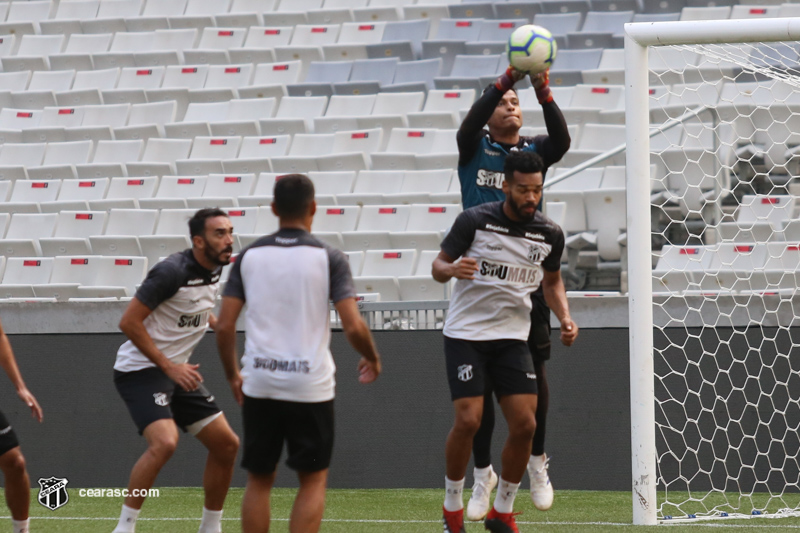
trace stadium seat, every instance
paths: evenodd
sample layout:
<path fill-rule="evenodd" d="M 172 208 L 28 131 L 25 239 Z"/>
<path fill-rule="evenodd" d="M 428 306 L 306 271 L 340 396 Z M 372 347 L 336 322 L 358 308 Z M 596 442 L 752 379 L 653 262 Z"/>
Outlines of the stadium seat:
<path fill-rule="evenodd" d="M 229 197 L 233 198 L 250 195 L 255 185 L 255 174 L 234 175 L 236 176 L 221 174 L 210 174 L 208 178 L 203 194 L 204 197 Z"/>
<path fill-rule="evenodd" d="M 380 301 L 400 301 L 400 296 L 398 282 L 396 277 L 388 276 L 360 276 L 353 279 L 357 294 L 363 294 L 378 293 L 380 296 Z"/>
<path fill-rule="evenodd" d="M 460 206 L 452 205 L 423 205 L 419 204 L 410 206 L 411 208 L 406 229 L 408 231 L 441 231 L 448 230 L 461 210 Z"/>
<path fill-rule="evenodd" d="M 5 239 L 38 239 L 44 237 L 52 237 L 59 215 L 55 213 L 16 213 L 11 216 L 9 225 L 5 235 Z"/>
<path fill-rule="evenodd" d="M 50 257 L 4 257 L 5 261 L 5 268 L 3 273 L 2 282 L 2 286 L 37 285 L 48 284 L 52 273 L 54 258 Z M 1 292 L 6 289 L 0 289 Z"/>
<path fill-rule="evenodd" d="M 97 200 L 104 199 L 110 182 L 110 178 L 102 178 L 98 179 L 89 179 L 63 180 L 57 200 L 61 201 L 74 200 Z"/>
<path fill-rule="evenodd" d="M 700 288 L 700 282 L 704 271 L 709 267 L 713 255 L 711 251 L 703 246 L 681 246 L 665 245 L 660 252 L 656 253 L 658 261 L 653 273 L 653 293 L 680 292 L 687 290 L 696 290 Z"/>
<path fill-rule="evenodd" d="M 340 24 L 324 24 L 314 25 L 298 24 L 295 28 L 290 43 L 293 46 L 319 46 L 336 43 L 340 29 Z"/>
<path fill-rule="evenodd" d="M 403 276 L 399 276 L 397 279 L 399 287 L 399 296 L 402 301 L 435 301 L 447 299 L 447 289 L 448 285 L 437 282 L 429 275 Z"/>
<path fill-rule="evenodd" d="M 39 203 L 51 201 L 55 201 L 59 191 L 61 183 L 59 178 L 54 180 L 17 180 L 14 184 L 9 202 L 35 202 Z"/>
<path fill-rule="evenodd" d="M 136 287 L 144 277 L 147 271 L 147 261 L 144 257 L 66 256 L 55 257 L 50 283 L 60 284 L 67 283 L 76 283 L 87 286 L 117 286 L 124 287 L 128 296 L 133 296 Z"/>
<path fill-rule="evenodd" d="M 182 198 L 201 197 L 207 180 L 207 176 L 162 176 L 155 197 L 164 199 L 167 198 Z M 159 227 L 164 216 L 164 212 L 162 212 L 162 216 L 159 222 Z M 156 234 L 160 234 L 157 229 Z"/>
<path fill-rule="evenodd" d="M 354 231 L 356 227 L 360 213 L 361 208 L 357 206 L 330 206 L 323 208 L 318 208 L 314 221 L 314 231 L 325 232 L 335 232 Z"/>
<path fill-rule="evenodd" d="M 130 236 L 152 235 L 155 229 L 156 223 L 159 213 L 157 210 L 140 209 L 110 209 L 104 235 Z"/>
<path fill-rule="evenodd" d="M 206 81 L 205 88 L 237 88 L 249 85 L 253 75 L 253 64 L 241 64 L 239 65 L 213 65 L 209 67 L 209 72 Z"/>
<path fill-rule="evenodd" d="M 187 159 L 193 143 L 191 139 L 169 139 L 151 138 L 147 140 L 144 152 L 141 159 L 141 163 L 132 163 L 127 165 L 128 174 L 134 176 L 145 176 L 169 173 L 161 171 L 165 168 L 172 173 L 176 171 L 174 164 L 177 159 Z"/>
<path fill-rule="evenodd" d="M 407 249 L 409 250 L 368 250 L 365 252 L 364 263 L 361 270 L 361 276 L 406 276 L 411 275 L 416 264 L 417 254 L 416 250 Z"/>
<path fill-rule="evenodd" d="M 111 178 L 109 188 L 106 197 L 108 199 L 125 199 L 132 198 L 137 199 L 152 198 L 158 185 L 158 178 L 154 176 L 146 176 L 144 177 L 125 177 Z"/>
<path fill-rule="evenodd" d="M 384 206 L 363 206 L 356 230 L 359 231 L 404 231 L 408 223 L 411 207 L 407 205 L 397 205 L 391 206 L 388 205 Z"/>
<path fill-rule="evenodd" d="M 269 206 L 263 206 L 258 208 L 256 223 L 254 230 L 255 233 L 261 235 L 270 234 L 276 232 L 279 226 L 279 220 L 274 214 Z"/>

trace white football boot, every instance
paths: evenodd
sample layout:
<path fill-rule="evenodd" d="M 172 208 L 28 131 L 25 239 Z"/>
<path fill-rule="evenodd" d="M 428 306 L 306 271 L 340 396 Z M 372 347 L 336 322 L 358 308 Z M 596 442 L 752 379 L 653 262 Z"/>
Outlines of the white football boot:
<path fill-rule="evenodd" d="M 475 481 L 473 487 L 471 496 L 467 506 L 467 519 L 471 521 L 479 521 L 484 519 L 488 512 L 491 506 L 491 494 L 498 484 L 499 478 L 490 465 L 490 475 L 480 478 L 475 476 Z"/>
<path fill-rule="evenodd" d="M 549 459 L 545 454 L 538 456 L 531 456 L 529 460 L 527 469 L 530 477 L 530 489 L 532 502 L 537 509 L 545 511 L 551 508 L 554 498 L 554 491 L 548 475 Z"/>

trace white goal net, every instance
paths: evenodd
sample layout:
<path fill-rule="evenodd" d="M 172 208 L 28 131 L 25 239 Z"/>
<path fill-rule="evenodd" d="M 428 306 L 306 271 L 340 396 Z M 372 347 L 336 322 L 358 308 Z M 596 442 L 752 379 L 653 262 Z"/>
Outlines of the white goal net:
<path fill-rule="evenodd" d="M 653 25 L 646 31 L 630 33 L 648 50 L 645 73 L 627 77 L 628 91 L 642 93 L 627 97 L 628 141 L 628 238 L 630 270 L 634 519 L 637 524 L 663 520 L 800 515 L 800 297 L 800 216 L 800 59 L 791 21 L 775 19 L 773 26 L 755 24 L 748 30 L 725 23 L 749 24 L 745 21 L 723 21 Z M 628 75 L 636 60 L 633 43 L 626 43 Z M 649 137 L 649 152 L 636 153 Z M 649 305 L 649 317 L 636 315 Z"/>

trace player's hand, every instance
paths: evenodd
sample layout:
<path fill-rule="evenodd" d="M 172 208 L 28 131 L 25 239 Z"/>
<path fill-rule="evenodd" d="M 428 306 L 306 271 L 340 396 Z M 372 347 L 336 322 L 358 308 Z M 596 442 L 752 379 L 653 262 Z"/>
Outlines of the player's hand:
<path fill-rule="evenodd" d="M 452 264 L 453 271 L 451 276 L 457 279 L 466 279 L 470 280 L 475 279 L 474 275 L 478 270 L 477 261 L 473 258 L 467 257 L 463 257 L 457 262 Z"/>
<path fill-rule="evenodd" d="M 216 330 L 217 320 L 216 316 L 212 313 L 209 313 L 208 322 L 208 328 L 214 331 Z"/>
<path fill-rule="evenodd" d="M 43 412 L 37 400 L 27 388 L 24 387 L 16 391 L 20 398 L 31 410 L 32 416 L 41 423 L 43 419 Z"/>
<path fill-rule="evenodd" d="M 525 78 L 528 72 L 518 70 L 512 66 L 509 66 L 507 71 L 510 76 L 514 81 L 515 83 Z"/>
<path fill-rule="evenodd" d="M 367 358 L 362 357 L 359 362 L 358 366 L 359 378 L 359 383 L 366 384 L 374 382 L 378 377 L 382 369 L 380 358 L 373 362 L 366 359 Z"/>
<path fill-rule="evenodd" d="M 549 69 L 536 74 L 530 74 L 530 79 L 540 104 L 544 104 L 553 100 L 552 92 L 549 86 Z"/>
<path fill-rule="evenodd" d="M 169 378 L 186 391 L 192 391 L 197 389 L 199 384 L 203 382 L 203 379 L 201 375 L 197 370 L 199 368 L 199 364 L 194 364 L 184 363 L 182 364 L 171 364 L 165 372 Z"/>
<path fill-rule="evenodd" d="M 532 85 L 535 90 L 538 90 L 547 85 L 549 85 L 549 69 L 545 70 L 545 71 L 537 73 L 530 73 L 530 78 Z"/>
<path fill-rule="evenodd" d="M 238 405 L 242 406 L 244 397 L 242 389 L 243 381 L 240 373 L 238 371 L 235 376 L 234 376 L 228 380 L 234 397 Z"/>
<path fill-rule="evenodd" d="M 578 333 L 578 326 L 574 323 L 570 317 L 566 317 L 561 323 L 560 332 L 561 330 L 561 341 L 564 345 L 569 347 L 573 344 L 577 337 Z"/>

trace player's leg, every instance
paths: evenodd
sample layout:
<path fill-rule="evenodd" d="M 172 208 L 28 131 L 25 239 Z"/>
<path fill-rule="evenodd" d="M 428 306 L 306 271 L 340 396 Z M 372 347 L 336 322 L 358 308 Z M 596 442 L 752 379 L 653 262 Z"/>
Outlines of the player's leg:
<path fill-rule="evenodd" d="M 550 312 L 543 300 L 538 298 L 532 295 L 531 330 L 528 341 L 528 345 L 532 356 L 537 378 L 538 398 L 536 417 L 537 428 L 534 436 L 532 450 L 528 466 L 528 473 L 531 481 L 530 488 L 532 501 L 537 509 L 546 510 L 552 506 L 554 496 L 553 489 L 548 473 L 548 459 L 545 453 L 545 442 L 549 401 L 549 388 L 546 371 L 545 362 L 550 359 L 551 346 L 550 335 L 551 331 L 549 322 Z"/>
<path fill-rule="evenodd" d="M 248 479 L 242 503 L 242 533 L 268 533 L 270 524 L 270 496 L 276 473 L 276 469 L 284 444 L 285 417 L 286 417 L 284 402 L 268 399 L 254 398 L 245 396 L 242 408 L 243 433 L 243 456 L 241 465 L 248 473 Z"/>
<path fill-rule="evenodd" d="M 532 441 L 536 426 L 536 376 L 527 343 L 519 341 L 494 341 L 494 355 L 487 366 L 487 372 L 494 383 L 502 411 L 506 419 L 509 431 L 502 455 L 502 469 L 497 491 L 493 506 L 486 518 L 485 527 L 491 531 L 501 533 L 516 533 L 517 529 L 513 514 L 513 503 L 530 456 Z"/>
<path fill-rule="evenodd" d="M 222 508 L 227 495 L 234 469 L 235 461 L 239 446 L 239 438 L 233 431 L 222 412 L 215 415 L 211 415 L 212 420 L 196 433 L 196 437 L 208 449 L 208 453 L 203 480 L 205 495 L 203 515 L 199 529 L 199 533 L 219 533 L 221 529 Z"/>
<path fill-rule="evenodd" d="M 241 517 L 243 533 L 269 533 L 271 513 L 270 502 L 271 491 L 275 478 L 276 474 L 273 470 L 273 473 L 263 474 L 248 473 L 248 478 L 242 502 L 242 513 Z"/>
<path fill-rule="evenodd" d="M 221 532 L 222 509 L 230 484 L 240 441 L 228 423 L 224 415 L 215 402 L 215 398 L 201 383 L 197 390 L 187 391 L 177 386 L 172 398 L 171 407 L 176 424 L 190 434 L 196 437 L 208 450 L 203 483 L 205 494 L 205 503 L 199 533 L 217 533 Z"/>
<path fill-rule="evenodd" d="M 160 471 L 175 452 L 179 438 L 178 429 L 173 419 L 161 419 L 152 423 L 145 428 L 143 434 L 147 442 L 147 448 L 133 467 L 129 481 L 128 488 L 129 495 L 125 500 L 125 505 L 133 509 L 140 509 L 146 497 L 139 495 L 152 487 Z M 134 497 L 133 492 L 137 489 L 137 493 Z"/>
<path fill-rule="evenodd" d="M 470 499 L 467 506 L 467 518 L 472 521 L 483 520 L 487 513 L 491 504 L 491 493 L 497 485 L 498 477 L 491 465 L 491 443 L 495 420 L 494 409 L 494 399 L 490 384 L 487 380 L 487 389 L 484 399 L 481 424 L 473 439 L 473 449 L 474 467 L 473 474 L 474 482 Z"/>
<path fill-rule="evenodd" d="M 332 457 L 335 427 L 334 418 L 334 401 L 315 403 L 283 402 L 286 406 L 287 417 L 291 420 L 286 429 L 287 453 L 288 451 L 287 465 L 298 473 L 300 484 L 291 515 L 289 527 L 290 533 L 315 533 L 319 530 L 325 507 L 325 496 L 329 465 Z"/>
<path fill-rule="evenodd" d="M 319 531 L 325 507 L 325 496 L 329 469 L 313 472 L 298 472 L 300 486 L 292 510 L 289 529 L 290 533 L 315 533 Z"/>
<path fill-rule="evenodd" d="M 479 349 L 480 343 L 444 337 L 445 362 L 454 410 L 454 423 L 447 437 L 445 450 L 446 458 L 446 491 L 443 509 L 444 533 L 460 533 L 464 532 L 463 517 L 463 501 L 462 496 L 466 470 L 472 450 L 473 439 L 480 426 L 482 415 L 485 389 L 484 368 L 484 358 Z"/>
<path fill-rule="evenodd" d="M 129 494 L 125 499 L 118 524 L 113 533 L 132 533 L 135 529 L 136 521 L 144 500 L 140 491 L 151 488 L 161 469 L 173 454 L 177 446 L 178 438 L 178 429 L 173 419 L 169 404 L 175 385 L 163 372 L 156 368 L 147 369 L 131 372 L 115 372 L 114 380 L 115 385 L 139 431 L 147 440 L 147 449 L 138 460 L 132 469 L 128 485 Z"/>
<path fill-rule="evenodd" d="M 14 533 L 28 533 L 29 522 L 30 482 L 24 457 L 18 444 L 0 455 L 0 469 L 4 474 L 5 497 L 6 503 L 10 511 L 12 519 L 12 529 Z M 1 437 L 5 441 L 9 433 L 16 442 L 13 430 Z"/>

